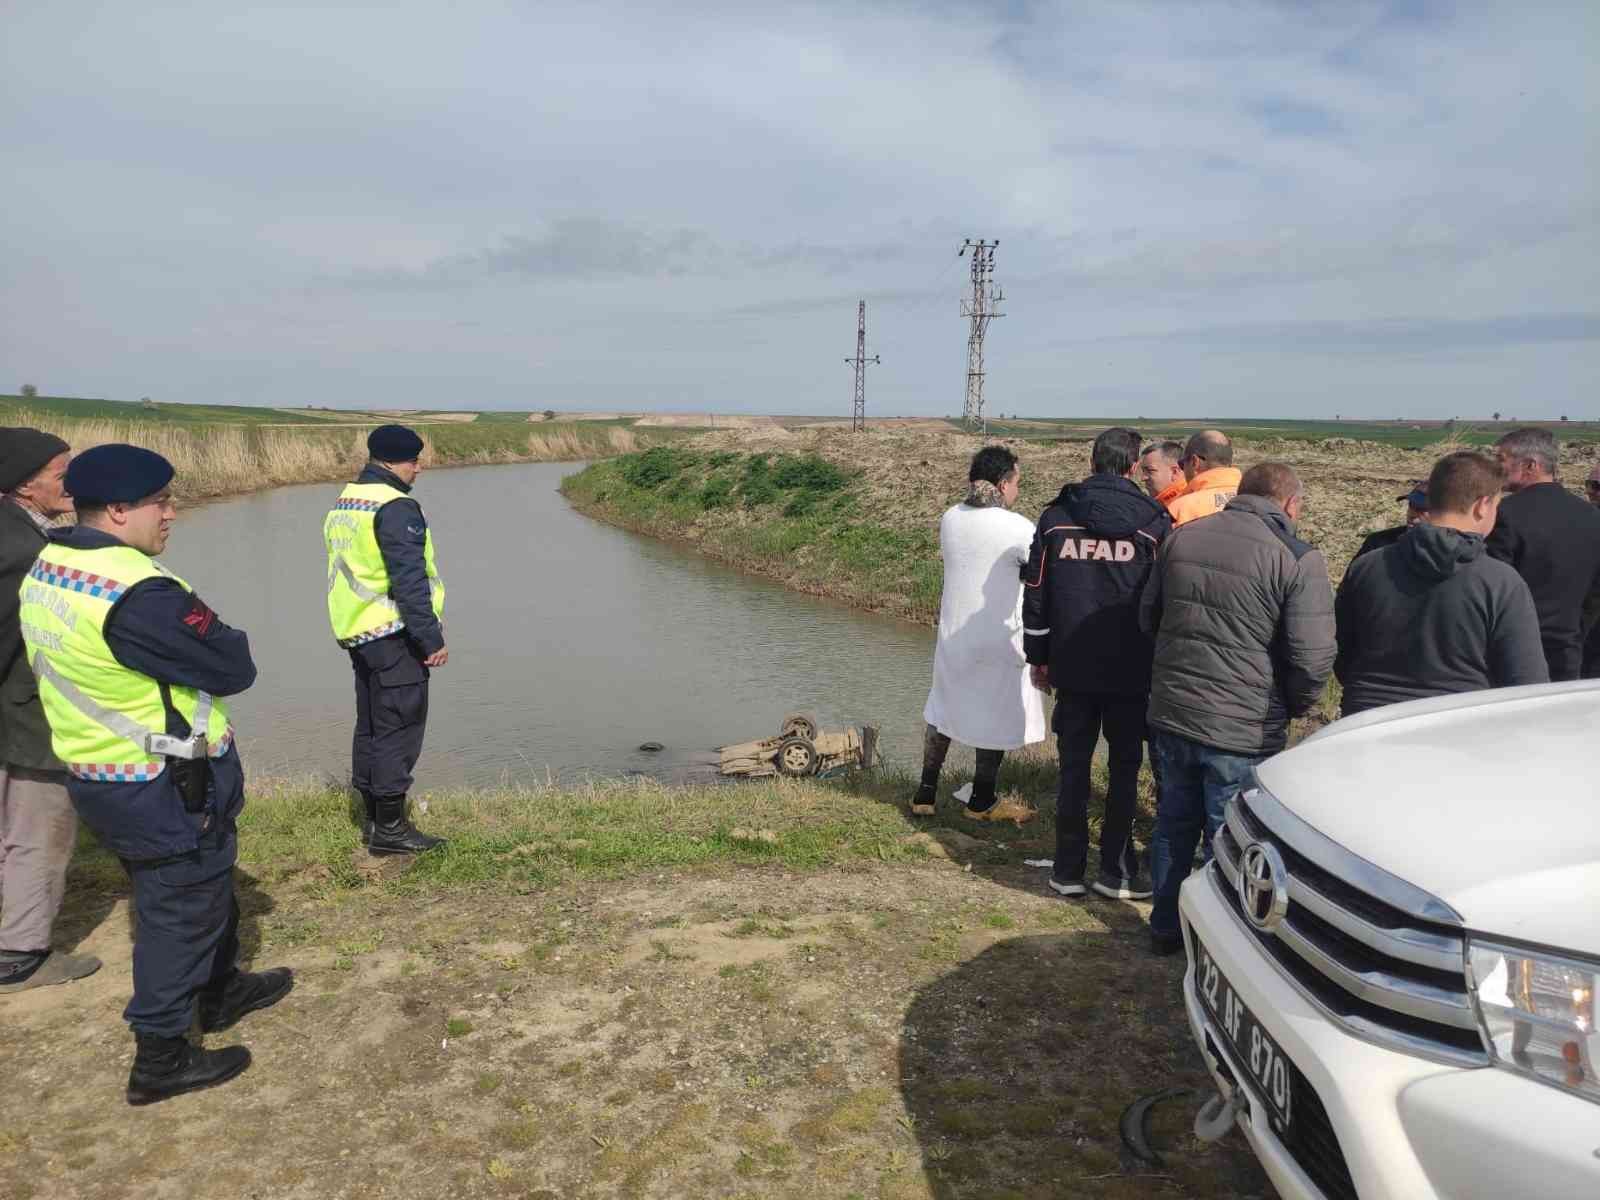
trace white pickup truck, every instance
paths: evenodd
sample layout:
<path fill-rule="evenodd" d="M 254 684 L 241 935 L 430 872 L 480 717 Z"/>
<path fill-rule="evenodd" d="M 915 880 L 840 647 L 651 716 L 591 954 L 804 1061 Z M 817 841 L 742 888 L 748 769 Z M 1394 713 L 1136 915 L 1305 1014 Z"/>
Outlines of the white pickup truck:
<path fill-rule="evenodd" d="M 1472 693 L 1390 706 L 1340 721 L 1257 767 L 1254 782 L 1231 803 L 1210 863 L 1184 882 L 1180 906 L 1189 958 L 1184 987 L 1189 1020 L 1220 1093 L 1203 1116 L 1214 1134 L 1237 1122 L 1284 1200 L 1465 1200 L 1470 1197 L 1598 1200 L 1600 1188 L 1600 681 Z"/>

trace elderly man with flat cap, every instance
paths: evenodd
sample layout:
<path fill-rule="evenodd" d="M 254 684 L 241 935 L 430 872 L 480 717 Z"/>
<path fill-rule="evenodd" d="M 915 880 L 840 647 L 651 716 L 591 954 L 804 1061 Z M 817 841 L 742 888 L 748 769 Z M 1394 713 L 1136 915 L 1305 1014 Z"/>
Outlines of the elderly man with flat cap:
<path fill-rule="evenodd" d="M 72 499 L 65 494 L 63 479 L 71 455 L 67 443 L 52 434 L 29 428 L 0 429 L 0 647 L 0 994 L 63 983 L 87 976 L 100 967 L 99 959 L 52 950 L 52 931 L 63 901 L 66 871 L 76 841 L 77 821 L 67 792 L 65 767 L 51 750 L 50 732 L 23 645 L 18 609 L 20 588 L 57 518 L 72 511 Z"/>
<path fill-rule="evenodd" d="M 102 445 L 72 459 L 63 481 L 77 509 L 77 527 L 54 532 L 21 584 L 21 628 L 57 754 L 69 773 L 68 791 L 78 814 L 104 847 L 119 856 L 131 879 L 134 916 L 133 996 L 124 1013 L 138 1045 L 126 1091 L 129 1104 L 142 1105 L 229 1080 L 250 1065 L 250 1051 L 240 1046 L 205 1050 L 186 1037 L 197 1014 L 201 1033 L 222 1030 L 289 993 L 293 980 L 287 968 L 252 974 L 237 969 L 239 908 L 232 888 L 244 776 L 223 697 L 247 690 L 256 677 L 246 634 L 228 627 L 189 586 L 154 559 L 165 549 L 176 512 L 171 492 L 172 466 L 160 455 L 131 445 Z"/>
<path fill-rule="evenodd" d="M 324 535 L 328 559 L 328 607 L 334 640 L 349 653 L 355 678 L 356 720 L 352 742 L 352 784 L 365 805 L 364 835 L 371 854 L 416 854 L 441 845 L 443 840 L 418 831 L 407 816 L 407 800 L 424 737 L 428 708 L 430 670 L 445 665 L 448 658 L 442 621 L 445 588 L 436 568 L 433 540 L 420 505 L 409 494 L 421 472 L 422 439 L 410 428 L 391 424 L 374 430 L 367 439 L 370 459 L 356 481 L 346 486 L 325 520 Z"/>

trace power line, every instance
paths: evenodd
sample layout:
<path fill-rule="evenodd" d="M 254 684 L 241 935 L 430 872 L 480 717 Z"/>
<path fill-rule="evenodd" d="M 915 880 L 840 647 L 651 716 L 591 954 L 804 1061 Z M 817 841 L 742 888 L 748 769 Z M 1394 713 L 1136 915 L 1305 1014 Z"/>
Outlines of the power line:
<path fill-rule="evenodd" d="M 999 241 L 989 242 L 981 239 L 975 242 L 968 238 L 958 252 L 958 258 L 971 250 L 970 274 L 972 290 L 970 298 L 962 300 L 961 314 L 969 318 L 968 365 L 963 420 L 969 431 L 980 431 L 986 435 L 986 418 L 983 410 L 984 358 L 984 339 L 990 320 L 1006 315 L 998 310 L 1004 292 L 993 284 L 994 254 Z"/>
<path fill-rule="evenodd" d="M 869 359 L 865 355 L 866 304 L 864 299 L 858 302 L 858 324 L 856 354 L 854 358 L 846 358 L 844 362 L 854 366 L 854 389 L 852 431 L 863 431 L 865 426 L 865 367 L 869 364 L 880 364 L 880 358 L 876 355 Z"/>

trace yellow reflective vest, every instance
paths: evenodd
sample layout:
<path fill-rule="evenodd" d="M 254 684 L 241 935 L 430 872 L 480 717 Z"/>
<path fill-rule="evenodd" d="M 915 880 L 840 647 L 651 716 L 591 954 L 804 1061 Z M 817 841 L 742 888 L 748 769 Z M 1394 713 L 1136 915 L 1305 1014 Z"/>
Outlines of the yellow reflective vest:
<path fill-rule="evenodd" d="M 376 537 L 377 511 L 394 500 L 408 498 L 406 493 L 385 483 L 347 485 L 325 520 L 324 535 L 328 558 L 328 612 L 334 637 L 342 647 L 355 646 L 402 631 L 405 627 L 397 604 L 391 599 L 389 574 Z M 445 587 L 437 572 L 431 528 L 425 533 L 424 558 L 434 616 L 443 619 Z"/>
<path fill-rule="evenodd" d="M 101 782 L 145 782 L 164 772 L 167 754 L 149 745 L 150 737 L 164 738 L 168 723 L 159 681 L 120 664 L 104 638 L 104 624 L 113 606 L 133 586 L 156 575 L 170 579 L 192 593 L 189 585 L 142 552 L 128 545 L 80 550 L 48 542 L 19 588 L 21 631 L 51 731 L 53 750 L 75 777 Z M 211 758 L 227 754 L 233 735 L 225 702 L 197 689 L 170 684 L 171 703 L 197 733 L 203 731 Z"/>

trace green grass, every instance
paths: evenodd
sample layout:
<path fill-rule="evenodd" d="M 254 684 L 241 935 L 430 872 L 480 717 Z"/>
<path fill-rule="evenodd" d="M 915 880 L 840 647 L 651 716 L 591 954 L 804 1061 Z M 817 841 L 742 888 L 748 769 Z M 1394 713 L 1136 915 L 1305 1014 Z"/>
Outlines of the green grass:
<path fill-rule="evenodd" d="M 762 570 L 806 591 L 842 597 L 860 606 L 927 620 L 937 609 L 943 579 L 935 529 L 900 531 L 862 516 L 867 507 L 863 480 L 819 456 L 720 451 L 708 454 L 677 446 L 660 446 L 595 464 L 563 482 L 563 493 L 581 510 L 623 526 L 665 536 L 683 536 L 695 528 L 697 548 L 726 562 Z"/>

